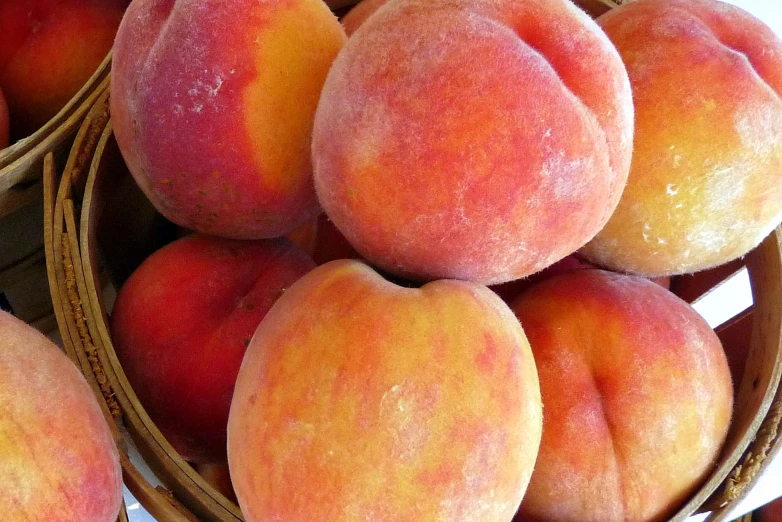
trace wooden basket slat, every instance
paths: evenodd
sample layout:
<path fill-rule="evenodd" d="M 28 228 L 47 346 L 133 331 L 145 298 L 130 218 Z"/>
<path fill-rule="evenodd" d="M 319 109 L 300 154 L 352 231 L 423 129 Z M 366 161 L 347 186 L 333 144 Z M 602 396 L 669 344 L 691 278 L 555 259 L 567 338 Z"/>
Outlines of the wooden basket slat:
<path fill-rule="evenodd" d="M 126 452 L 123 439 L 116 424 L 120 414 L 119 408 L 113 398 L 111 389 L 100 366 L 96 348 L 89 329 L 89 317 L 79 296 L 86 295 L 86 287 L 82 273 L 82 268 L 73 202 L 66 199 L 63 203 L 64 218 L 66 233 L 62 239 L 63 260 L 66 270 L 64 283 L 69 305 L 73 311 L 71 315 L 81 341 L 81 351 L 77 351 L 80 364 L 95 378 L 91 379 L 94 390 L 105 407 L 104 412 L 109 421 L 117 444 Z M 63 283 L 58 280 L 59 285 Z"/>
<path fill-rule="evenodd" d="M 54 229 L 54 215 L 57 187 L 56 175 L 53 156 L 50 154 L 45 157 L 43 176 L 44 220 L 44 235 L 46 252 L 47 272 L 52 298 L 53 308 L 61 333 L 64 351 L 74 363 L 78 364 L 78 358 L 70 335 L 66 335 L 65 311 L 61 298 L 57 276 L 57 265 L 61 264 L 54 255 L 55 234 Z"/>
<path fill-rule="evenodd" d="M 127 457 L 124 440 L 119 433 L 114 412 L 110 411 L 104 394 L 93 370 L 93 365 L 86 356 L 83 334 L 78 328 L 73 310 L 74 300 L 69 294 L 65 263 L 53 263 L 49 273 L 50 281 L 57 290 L 53 299 L 62 331 L 79 332 L 75 335 L 62 335 L 66 353 L 81 369 L 96 396 L 115 440 L 119 448 L 124 481 L 134 495 L 143 500 L 150 509 L 150 513 L 160 516 L 162 520 L 189 522 L 193 519 L 184 515 L 166 495 L 150 486 Z M 52 238 L 54 231 L 64 229 L 68 232 L 60 237 L 68 239 L 68 245 L 60 241 L 61 246 L 55 254 L 55 241 L 46 241 L 51 248 L 49 259 L 65 259 L 68 251 L 71 259 L 78 259 L 78 245 L 72 201 L 60 199 L 61 204 L 57 205 L 54 195 L 54 163 L 52 157 L 47 155 L 44 179 L 47 189 L 45 194 L 46 204 L 46 228 Z M 60 197 L 68 196 L 69 181 L 67 174 L 61 186 Z M 124 505 L 118 520 L 127 522 L 127 515 Z M 71 270 L 74 275 L 80 272 L 80 263 Z M 83 281 L 79 284 L 74 276 L 74 283 L 77 287 L 85 288 Z M 63 212 L 56 212 L 59 207 Z"/>
<path fill-rule="evenodd" d="M 748 254 L 746 258 L 752 289 L 754 305 L 754 317 L 750 348 L 743 379 L 739 387 L 738 399 L 735 408 L 742 411 L 747 410 L 762 412 L 767 412 L 780 378 L 780 358 L 782 330 L 782 251 L 780 247 L 780 238 L 782 231 L 781 227 L 774 232 L 757 248 Z M 734 418 L 734 424 L 740 421 L 739 430 L 753 432 L 758 428 L 750 429 L 761 421 L 756 416 L 752 419 L 746 417 Z"/>
<path fill-rule="evenodd" d="M 192 522 L 193 518 L 185 514 L 172 503 L 168 495 L 156 488 L 152 487 L 146 479 L 130 461 L 126 455 L 121 455 L 123 470 L 123 478 L 128 489 L 153 518 L 162 522 Z"/>
<path fill-rule="evenodd" d="M 184 513 L 183 508 L 177 507 L 173 500 L 164 493 L 151 486 L 126 456 L 126 452 L 122 450 L 123 479 L 137 499 L 144 502 L 149 508 L 150 513 L 162 520 L 168 520 L 186 522 L 193 519 Z M 94 337 L 91 332 L 95 321 L 91 314 L 91 308 L 85 305 L 84 312 L 90 338 L 96 352 L 101 348 L 99 338 Z M 79 245 L 77 238 L 77 230 L 73 213 L 69 212 L 71 219 L 67 219 L 67 228 L 71 242 L 71 247 L 74 251 L 78 251 Z M 86 295 L 86 281 L 83 276 L 83 266 L 79 265 L 74 268 L 74 276 L 81 295 Z M 93 130 L 102 130 L 106 123 L 106 119 L 99 117 L 95 119 Z M 90 133 L 84 133 L 84 139 L 85 147 L 94 147 L 98 143 L 90 138 Z M 63 179 L 62 184 L 68 186 L 67 190 L 63 191 L 63 195 L 69 195 L 72 185 L 69 171 L 68 176 Z M 66 200 L 63 204 L 63 209 L 72 209 L 72 202 Z M 104 108 L 98 106 L 95 111 L 98 114 L 102 113 Z M 68 162 L 74 168 L 78 167 L 77 162 Z M 100 368 L 105 380 L 106 376 L 101 363 Z M 89 371 L 94 372 L 91 364 Z M 107 97 L 102 101 L 107 103 Z M 99 361 L 103 362 L 97 353 Z M 112 419 L 115 423 L 117 419 Z"/>
<path fill-rule="evenodd" d="M 740 503 L 744 499 L 747 492 L 751 491 L 770 464 L 776 458 L 782 458 L 779 456 L 782 445 L 779 427 L 782 420 L 782 394 L 778 393 L 773 402 L 772 411 L 759 432 L 756 447 L 753 451 L 748 453 L 742 461 L 741 467 L 735 470 L 721 491 L 720 503 L 716 506 L 705 522 L 729 522 L 731 513 Z M 729 493 L 730 489 L 735 489 L 735 493 Z"/>
<path fill-rule="evenodd" d="M 90 341 L 85 334 L 84 313 L 80 302 L 75 274 L 79 269 L 81 258 L 75 236 L 76 230 L 71 199 L 70 170 L 65 170 L 54 201 L 54 207 L 51 215 L 53 244 L 51 246 L 51 253 L 57 262 L 53 264 L 55 282 L 60 291 L 53 300 L 59 299 L 61 314 L 58 318 L 58 322 L 65 327 L 66 331 L 62 331 L 64 343 L 66 336 L 71 344 L 74 361 L 79 366 L 98 397 L 116 442 L 121 445 L 122 439 L 114 421 L 115 410 L 111 411 L 101 390 L 101 385 L 97 380 L 92 367 L 93 363 L 89 358 L 92 354 L 92 348 L 84 345 Z M 54 168 L 50 153 L 47 157 L 47 166 L 52 169 L 52 175 L 47 175 L 47 178 L 53 178 Z M 76 143 L 80 149 L 85 144 L 80 141 Z M 105 86 L 103 94 L 103 99 L 107 99 Z M 85 120 L 89 128 L 91 118 Z M 91 107 L 90 114 L 94 111 Z M 71 211 L 66 213 L 66 208 Z M 67 217 L 71 218 L 69 223 Z"/>

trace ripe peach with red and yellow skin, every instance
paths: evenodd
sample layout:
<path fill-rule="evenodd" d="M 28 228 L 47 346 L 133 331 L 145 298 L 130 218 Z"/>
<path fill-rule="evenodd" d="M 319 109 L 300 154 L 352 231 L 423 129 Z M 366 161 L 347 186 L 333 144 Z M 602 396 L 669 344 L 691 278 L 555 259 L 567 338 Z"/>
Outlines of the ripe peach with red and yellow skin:
<path fill-rule="evenodd" d="M 118 357 L 130 382 L 147 412 L 170 443 L 185 459 L 196 462 L 225 461 L 226 429 L 234 383 L 246 349 L 255 330 L 268 310 L 283 291 L 316 265 L 310 258 L 285 239 L 246 241 L 232 240 L 192 234 L 168 245 L 146 259 L 122 287 L 112 314 L 112 337 Z"/>
<path fill-rule="evenodd" d="M 314 112 L 328 68 L 346 38 L 338 21 L 321 0 L 263 1 L 137 0 L 129 7 L 118 32 L 113 57 L 111 111 L 115 135 L 130 172 L 157 209 L 171 221 L 203 233 L 243 239 L 281 236 L 320 213 L 312 183 L 310 151 Z"/>
<path fill-rule="evenodd" d="M 2 0 L 0 4 L 0 32 L 3 36 L 3 43 L 0 47 L 0 88 L 4 92 L 9 109 L 13 136 L 19 138 L 31 134 L 58 113 L 85 84 L 108 54 L 128 0 Z"/>
<path fill-rule="evenodd" d="M 0 512 L 4 521 L 13 522 L 42 521 L 75 522 L 106 522 L 116 520 L 122 500 L 122 481 L 119 457 L 116 446 L 93 392 L 72 362 L 42 334 L 5 312 L 0 311 Z"/>
<path fill-rule="evenodd" d="M 732 410 L 733 393 L 729 369 L 718 338 L 705 321 L 687 303 L 647 279 L 597 270 L 581 270 L 546 280 L 520 296 L 512 306 L 527 333 L 537 365 L 545 414 L 541 447 L 529 488 L 520 509 L 519 521 L 564 522 L 662 521 L 666 519 L 709 475 L 726 436 Z"/>
<path fill-rule="evenodd" d="M 1 89 L 0 92 L 0 150 L 8 146 L 9 142 L 10 129 L 9 128 L 9 121 L 8 108 Z"/>
<path fill-rule="evenodd" d="M 532 2 L 480 0 L 401 0 L 387 4 L 373 14 L 349 40 L 328 74 L 316 115 L 312 146 L 316 191 L 326 213 L 357 251 L 374 265 L 404 277 L 422 279 L 453 278 L 495 284 L 529 275 L 568 255 L 592 238 L 607 220 L 620 197 L 630 163 L 633 113 L 629 82 L 618 54 L 597 25 L 575 6 L 563 0 Z"/>
<path fill-rule="evenodd" d="M 616 46 L 626 65 L 633 89 L 636 114 L 634 153 L 628 183 L 615 214 L 595 239 L 582 250 L 582 254 L 601 266 L 642 275 L 668 275 L 695 272 L 730 261 L 753 249 L 782 219 L 782 42 L 767 26 L 739 8 L 712 0 L 638 0 L 614 9 L 597 20 Z"/>
<path fill-rule="evenodd" d="M 228 455 L 232 481 L 247 522 L 266 520 L 306 521 L 323 520 L 510 521 L 524 493 L 537 454 L 541 425 L 541 406 L 535 366 L 524 333 L 509 308 L 489 290 L 477 284 L 458 281 L 437 281 L 415 289 L 393 285 L 360 261 L 340 260 L 321 266 L 294 284 L 275 304 L 260 325 L 247 352 L 237 382 L 229 423 Z"/>
<path fill-rule="evenodd" d="M 350 36 L 373 14 L 381 7 L 386 4 L 389 0 L 362 0 L 345 15 L 341 22 L 347 35 Z"/>

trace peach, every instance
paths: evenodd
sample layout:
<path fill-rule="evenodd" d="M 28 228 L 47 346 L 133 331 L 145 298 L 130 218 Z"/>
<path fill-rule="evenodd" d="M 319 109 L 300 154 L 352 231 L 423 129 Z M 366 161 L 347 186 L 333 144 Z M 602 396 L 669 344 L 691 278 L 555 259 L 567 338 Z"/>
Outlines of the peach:
<path fill-rule="evenodd" d="M 618 54 L 597 25 L 569 1 L 521 2 L 510 0 L 399 0 L 386 5 L 371 16 L 349 40 L 329 72 L 315 118 L 313 153 L 316 192 L 328 216 L 362 256 L 387 271 L 416 279 L 453 278 L 496 284 L 529 275 L 572 253 L 599 232 L 618 202 L 630 164 L 633 118 L 630 85 Z"/>
<path fill-rule="evenodd" d="M 225 461 L 226 429 L 233 388 L 245 351 L 256 328 L 279 295 L 296 280 L 315 266 L 311 259 L 285 239 L 246 242 L 199 235 L 192 235 L 173 242 L 146 259 L 127 281 L 119 293 L 112 315 L 112 336 L 118 357 L 128 378 L 146 411 L 175 449 L 187 460 L 198 462 Z"/>
<path fill-rule="evenodd" d="M 636 0 L 599 17 L 598 22 L 616 46 L 624 61 L 632 84 L 636 110 L 634 156 L 626 190 L 612 219 L 582 253 L 597 264 L 642 275 L 671 275 L 697 271 L 725 263 L 753 249 L 782 219 L 782 41 L 763 23 L 736 7 L 712 0 Z"/>
<path fill-rule="evenodd" d="M 347 35 L 351 36 L 364 22 L 368 18 L 377 10 L 388 2 L 388 0 L 362 0 L 345 15 L 341 22 Z"/>
<path fill-rule="evenodd" d="M 95 396 L 79 371 L 63 353 L 42 334 L 5 312 L 0 311 L 0 512 L 4 521 L 110 522 L 117 519 L 122 499 L 122 481 L 119 457 L 116 446 Z"/>
<path fill-rule="evenodd" d="M 9 108 L 12 134 L 15 139 L 32 133 L 57 114 L 91 77 L 111 49 L 115 34 L 129 0 L 17 0 L 3 2 L 0 8 L 0 32 L 3 36 L 3 43 L 0 47 L 0 87 L 3 91 Z"/>
<path fill-rule="evenodd" d="M 245 239 L 281 236 L 316 216 L 320 211 L 312 184 L 310 149 L 314 113 L 328 68 L 346 38 L 338 21 L 321 0 L 293 0 L 282 2 L 239 0 L 228 2 L 218 0 L 137 0 L 130 6 L 119 29 L 114 49 L 111 107 L 114 129 L 119 147 L 134 178 L 158 210 L 171 221 L 203 233 Z"/>
<path fill-rule="evenodd" d="M 0 90 L 0 150 L 8 146 L 9 142 L 9 117 L 7 104 L 3 95 L 2 90 Z"/>
<path fill-rule="evenodd" d="M 524 493 L 535 460 L 541 429 L 541 406 L 535 366 L 523 331 L 508 307 L 486 287 L 461 281 L 437 281 L 415 289 L 394 286 L 360 261 L 340 260 L 321 266 L 298 281 L 275 304 L 260 325 L 250 345 L 238 377 L 228 427 L 229 468 L 241 509 L 248 522 L 265 520 L 312 521 L 414 520 L 419 521 L 510 521 Z"/>
<path fill-rule="evenodd" d="M 512 306 L 527 333 L 537 365 L 545 413 L 541 448 L 518 521 L 565 522 L 659 521 L 667 518 L 709 474 L 724 442 L 732 412 L 732 386 L 726 358 L 716 334 L 689 305 L 665 289 L 643 278 L 616 274 L 600 270 L 580 270 L 546 280 L 523 294 Z"/>

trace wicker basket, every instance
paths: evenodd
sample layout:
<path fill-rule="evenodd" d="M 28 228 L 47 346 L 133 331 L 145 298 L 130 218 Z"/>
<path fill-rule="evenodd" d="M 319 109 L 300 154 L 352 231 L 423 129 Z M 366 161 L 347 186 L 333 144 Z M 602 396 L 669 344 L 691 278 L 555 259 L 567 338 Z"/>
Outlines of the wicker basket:
<path fill-rule="evenodd" d="M 78 133 L 59 184 L 52 154 L 47 155 L 44 167 L 44 222 L 47 268 L 54 309 L 67 354 L 79 365 L 98 396 L 120 446 L 125 484 L 153 516 L 162 521 L 242 521 L 239 508 L 207 483 L 168 443 L 142 408 L 118 361 L 112 345 L 103 287 L 108 281 L 117 288 L 148 255 L 176 237 L 176 228 L 161 217 L 146 199 L 129 174 L 114 139 L 108 112 L 108 90 L 102 90 Z M 678 280 L 677 293 L 690 302 L 702 297 L 741 267 L 749 268 L 754 306 L 717 330 L 725 345 L 737 343 L 748 348 L 743 375 L 737 382 L 734 417 L 723 452 L 711 476 L 671 519 L 678 522 L 699 511 L 711 511 L 708 521 L 724 521 L 782 446 L 778 431 L 782 414 L 782 395 L 777 393 L 782 365 L 782 226 L 743 260 Z M 147 464 L 168 489 L 152 487 L 128 458 L 125 440 L 118 433 L 126 429 Z M 612 6 L 594 1 L 582 2 L 590 13 L 598 14 Z"/>

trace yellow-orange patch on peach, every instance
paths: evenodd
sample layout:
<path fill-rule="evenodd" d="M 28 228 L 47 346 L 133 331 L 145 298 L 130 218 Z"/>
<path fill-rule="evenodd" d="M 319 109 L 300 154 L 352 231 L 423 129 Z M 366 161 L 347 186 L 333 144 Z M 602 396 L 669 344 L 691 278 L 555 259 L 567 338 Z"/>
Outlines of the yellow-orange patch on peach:
<path fill-rule="evenodd" d="M 300 0 L 293 8 L 278 11 L 273 18 L 263 21 L 262 35 L 255 40 L 258 77 L 247 86 L 243 94 L 244 104 L 244 123 L 254 145 L 253 149 L 256 163 L 262 167 L 263 182 L 269 189 L 287 192 L 307 181 L 311 172 L 309 152 L 314 114 L 328 69 L 322 64 L 334 59 L 344 42 L 345 35 L 337 24 L 330 23 L 331 19 L 320 12 L 329 10 L 324 4 L 312 6 L 312 0 Z"/>

